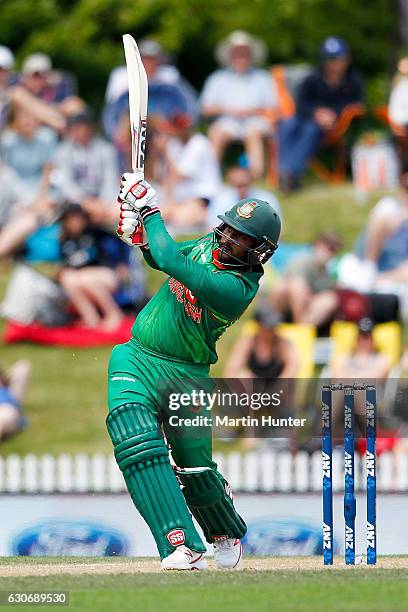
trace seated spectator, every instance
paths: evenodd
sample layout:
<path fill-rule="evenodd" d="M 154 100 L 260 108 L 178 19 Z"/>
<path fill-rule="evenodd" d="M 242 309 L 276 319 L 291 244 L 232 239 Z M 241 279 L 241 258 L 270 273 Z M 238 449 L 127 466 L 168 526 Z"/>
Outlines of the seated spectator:
<path fill-rule="evenodd" d="M 408 281 L 408 172 L 400 175 L 400 188 L 398 194 L 381 198 L 371 211 L 369 215 L 366 228 L 362 233 L 357 243 L 356 254 L 348 254 L 341 260 L 338 270 L 339 278 L 343 286 L 363 292 L 377 291 L 386 292 L 400 296 L 408 293 L 405 286 Z M 408 305 L 401 304 L 404 318 L 408 315 Z"/>
<path fill-rule="evenodd" d="M 296 378 L 299 368 L 299 357 L 296 349 L 290 341 L 280 336 L 276 328 L 281 321 L 280 315 L 265 304 L 257 309 L 254 316 L 254 321 L 245 324 L 242 334 L 235 343 L 228 358 L 224 374 L 225 378 L 259 378 L 270 384 L 279 378 Z"/>
<path fill-rule="evenodd" d="M 195 92 L 191 85 L 181 76 L 177 68 L 172 64 L 167 61 L 162 47 L 155 41 L 151 39 L 144 39 L 139 46 L 141 57 L 146 70 L 149 84 L 149 106 L 148 110 L 150 115 L 155 115 L 161 118 L 171 119 L 176 114 L 185 108 L 187 113 L 194 119 L 198 117 L 197 101 L 197 97 Z M 177 97 L 181 101 L 176 103 Z"/>
<path fill-rule="evenodd" d="M 391 127 L 394 138 L 396 151 L 398 155 L 399 164 L 402 171 L 408 170 L 408 113 L 407 109 L 408 101 L 408 57 L 403 57 L 398 63 L 398 70 L 393 80 L 388 105 L 386 118 Z M 377 109 L 377 113 L 382 119 L 382 107 Z"/>
<path fill-rule="evenodd" d="M 359 382 L 363 382 L 367 379 L 385 380 L 388 376 L 392 365 L 388 356 L 380 353 L 375 350 L 372 333 L 374 325 L 372 319 L 365 317 L 359 321 L 357 342 L 352 354 L 340 360 L 333 365 L 331 374 L 333 378 L 339 379 L 355 379 Z"/>
<path fill-rule="evenodd" d="M 298 373 L 300 360 L 296 347 L 288 340 L 280 335 L 276 327 L 281 321 L 281 317 L 266 304 L 257 307 L 253 320 L 245 322 L 241 335 L 233 346 L 229 356 L 224 374 L 225 379 L 239 379 L 239 386 L 243 386 L 248 393 L 274 393 L 280 388 L 275 386 L 279 379 L 286 379 L 285 392 L 285 406 L 267 408 L 266 413 L 269 417 L 272 411 L 274 417 L 288 417 L 293 405 L 294 384 L 290 384 L 290 379 L 295 379 Z M 291 446 L 292 432 L 281 430 L 274 430 L 279 439 L 270 440 L 269 443 L 284 448 Z M 243 434 L 244 449 L 250 450 L 259 446 L 259 440 L 249 437 L 251 431 L 246 428 Z"/>
<path fill-rule="evenodd" d="M 356 281 L 364 291 L 388 289 L 390 293 L 398 295 L 405 292 L 403 287 L 408 281 L 408 172 L 400 176 L 400 188 L 398 196 L 387 196 L 381 199 L 374 207 L 369 216 L 365 233 L 362 238 L 363 247 L 360 251 L 361 259 L 349 255 L 350 261 L 349 268 L 343 264 L 340 267 L 340 273 L 343 281 L 351 286 L 357 274 L 360 278 Z M 403 308 L 404 313 L 407 308 Z"/>
<path fill-rule="evenodd" d="M 21 81 L 21 85 L 34 96 L 39 99 L 48 104 L 58 104 L 73 95 L 73 85 L 71 81 L 60 73 L 52 70 L 52 63 L 50 57 L 43 53 L 33 53 L 25 58 L 23 62 L 21 71 L 22 75 Z"/>
<path fill-rule="evenodd" d="M 398 73 L 394 79 L 389 101 L 388 110 L 389 119 L 394 123 L 400 126 L 404 126 L 406 130 L 408 123 L 408 57 L 403 57 L 398 64 Z"/>
<path fill-rule="evenodd" d="M 357 342 L 352 354 L 336 362 L 331 369 L 330 375 L 333 383 L 351 384 L 376 384 L 378 393 L 380 383 L 385 381 L 388 377 L 390 373 L 392 365 L 388 356 L 384 354 L 377 352 L 374 346 L 372 331 L 374 326 L 373 322 L 370 318 L 366 317 L 359 321 Z M 335 393 L 333 404 L 333 426 L 344 427 L 344 401 L 340 394 Z M 357 391 L 355 395 L 355 409 L 356 415 L 365 416 L 365 393 Z"/>
<path fill-rule="evenodd" d="M 106 330 L 116 329 L 124 315 L 114 300 L 114 294 L 118 290 L 120 282 L 120 273 L 108 267 L 109 263 L 104 252 L 102 243 L 104 232 L 92 226 L 88 214 L 78 205 L 71 203 L 64 212 L 61 219 L 61 235 L 60 240 L 62 263 L 62 268 L 58 275 L 58 279 L 79 316 L 82 324 L 87 327 L 92 328 L 100 327 Z"/>
<path fill-rule="evenodd" d="M 279 312 L 290 315 L 294 323 L 308 323 L 318 326 L 325 324 L 332 318 L 339 306 L 339 298 L 335 288 L 335 283 L 328 270 L 328 264 L 338 251 L 342 244 L 341 240 L 336 234 L 328 232 L 318 236 L 311 252 L 299 255 L 290 262 L 284 271 L 283 276 L 279 278 L 271 293 L 271 303 Z"/>
<path fill-rule="evenodd" d="M 248 168 L 238 166 L 234 166 L 227 171 L 226 182 L 217 192 L 215 196 L 210 203 L 207 219 L 207 225 L 210 229 L 219 223 L 217 215 L 223 214 L 240 200 L 247 198 L 257 198 L 269 202 L 282 219 L 282 214 L 279 203 L 273 193 L 254 185 L 251 173 Z"/>
<path fill-rule="evenodd" d="M 8 111 L 10 90 L 13 83 L 12 69 L 14 64 L 14 57 L 10 49 L 4 46 L 0 45 L 0 130 L 4 127 L 8 118 Z"/>
<path fill-rule="evenodd" d="M 375 278 L 375 286 L 378 286 L 384 282 L 399 283 L 408 284 L 408 217 L 398 223 L 394 230 L 390 232 L 389 236 L 385 238 L 383 243 L 380 256 L 378 262 L 378 268 L 379 272 Z"/>
<path fill-rule="evenodd" d="M 57 145 L 57 137 L 54 131 L 48 127 L 41 126 L 38 120 L 31 114 L 23 109 L 17 108 L 13 112 L 10 118 L 9 126 L 0 137 L 0 154 L 3 161 L 16 172 L 20 179 L 24 181 L 25 190 L 33 192 L 39 187 L 43 175 L 51 160 Z"/>
<path fill-rule="evenodd" d="M 51 167 L 50 162 L 57 146 L 57 135 L 51 128 L 40 125 L 38 120 L 32 114 L 17 106 L 12 113 L 10 127 L 0 136 L 0 155 L 9 168 L 18 179 L 15 184 L 11 196 L 19 189 L 20 195 L 16 194 L 18 207 L 14 210 L 10 209 L 5 222 L 11 221 L 12 217 L 20 213 L 24 205 L 24 216 L 35 201 L 44 200 L 44 205 L 48 205 L 49 200 L 54 201 L 57 194 L 51 189 Z M 55 234 L 55 226 L 43 227 L 39 232 L 29 238 L 38 245 L 33 259 L 37 261 L 50 261 L 49 253 L 56 253 L 57 241 Z M 9 228 L 3 228 L 9 236 Z M 26 219 L 21 223 L 25 227 Z M 50 246 L 51 250 L 46 247 L 46 243 Z M 20 229 L 16 234 L 20 236 Z M 29 256 L 28 251 L 24 256 Z M 7 194 L 3 194 L 7 199 Z M 33 225 L 30 220 L 29 225 Z"/>
<path fill-rule="evenodd" d="M 117 212 L 114 203 L 116 198 L 119 176 L 115 152 L 113 146 L 95 134 L 95 125 L 92 113 L 87 110 L 69 118 L 66 136 L 57 149 L 54 159 L 55 171 L 54 175 L 61 198 L 68 201 L 79 203 L 89 214 L 93 223 L 107 225 L 116 222 Z"/>
<path fill-rule="evenodd" d="M 310 160 L 318 150 L 326 133 L 334 127 L 337 119 L 344 108 L 353 103 L 362 102 L 362 85 L 359 77 L 351 66 L 348 45 L 343 39 L 335 37 L 329 37 L 322 44 L 320 52 L 321 64 L 317 70 L 305 78 L 300 87 L 296 103 L 296 112 L 295 116 L 281 123 L 279 133 L 279 157 L 281 186 L 283 190 L 290 191 L 300 187 L 300 180 L 306 169 Z"/>
<path fill-rule="evenodd" d="M 403 173 L 400 178 L 400 187 L 398 195 L 383 197 L 374 207 L 370 213 L 364 239 L 364 259 L 372 263 L 381 270 L 384 268 L 385 261 L 380 261 L 383 248 L 385 242 L 391 235 L 408 217 L 408 173 Z"/>
<path fill-rule="evenodd" d="M 209 130 L 209 137 L 214 146 L 217 156 L 221 161 L 226 144 L 236 140 L 243 141 L 249 161 L 249 167 L 254 178 L 259 178 L 264 172 L 264 149 L 263 140 L 264 136 L 272 133 L 274 127 L 265 115 L 278 104 L 275 82 L 267 71 L 254 67 L 266 58 L 266 45 L 245 32 L 235 31 L 218 47 L 217 58 L 224 67 L 209 76 L 205 83 L 201 98 L 201 110 L 204 117 L 213 120 Z"/>
<path fill-rule="evenodd" d="M 0 183 L 1 187 L 0 192 L 0 231 L 8 222 L 23 202 L 30 202 L 32 199 L 32 194 L 27 191 L 23 181 L 19 178 L 14 169 L 9 167 L 0 161 Z"/>
<path fill-rule="evenodd" d="M 26 420 L 23 415 L 22 408 L 22 404 L 29 380 L 31 370 L 31 366 L 29 362 L 24 360 L 19 360 L 6 372 L 0 371 L 0 441 L 15 434 L 22 430 L 26 425 Z"/>
<path fill-rule="evenodd" d="M 59 110 L 54 108 L 37 98 L 24 87 L 18 84 L 17 77 L 11 72 L 14 64 L 14 58 L 12 52 L 6 47 L 0 45 L 0 130 L 8 123 L 10 114 L 13 108 L 21 109 L 32 115 L 39 121 L 53 128 L 58 131 L 62 131 L 65 127 L 65 120 L 63 115 Z"/>
<path fill-rule="evenodd" d="M 192 129 L 192 119 L 187 115 L 179 115 L 170 121 L 162 122 L 159 131 L 155 134 L 153 146 L 162 158 L 165 172 L 162 184 L 161 209 L 163 216 L 175 230 L 184 230 L 203 226 L 207 215 L 207 211 L 210 200 L 214 197 L 221 182 L 219 164 L 211 144 L 207 137 L 200 133 L 194 133 Z"/>

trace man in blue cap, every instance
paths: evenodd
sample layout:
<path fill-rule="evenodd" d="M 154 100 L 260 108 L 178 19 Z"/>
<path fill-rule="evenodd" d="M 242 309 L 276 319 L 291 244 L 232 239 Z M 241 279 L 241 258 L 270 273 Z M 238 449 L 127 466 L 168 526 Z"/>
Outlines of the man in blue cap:
<path fill-rule="evenodd" d="M 342 38 L 332 36 L 324 40 L 320 49 L 320 55 L 321 61 L 319 67 L 304 79 L 300 86 L 296 102 L 296 115 L 280 125 L 280 169 L 281 185 L 284 190 L 290 191 L 299 187 L 301 178 L 310 160 L 319 148 L 325 132 L 332 128 L 343 109 L 350 104 L 362 101 L 362 87 L 360 78 L 351 66 L 349 49 L 347 44 Z"/>

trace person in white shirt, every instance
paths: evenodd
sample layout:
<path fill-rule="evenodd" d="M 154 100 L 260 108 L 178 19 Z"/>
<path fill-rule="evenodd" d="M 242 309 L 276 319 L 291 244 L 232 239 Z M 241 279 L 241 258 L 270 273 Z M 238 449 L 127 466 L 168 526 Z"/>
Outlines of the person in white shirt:
<path fill-rule="evenodd" d="M 163 121 L 154 137 L 154 148 L 161 155 L 164 167 L 164 179 L 162 183 L 162 215 L 176 231 L 201 227 L 206 220 L 208 204 L 216 194 L 221 182 L 220 167 L 213 148 L 208 138 L 202 134 L 192 132 L 192 120 L 189 115 L 181 114 L 168 121 Z"/>
<path fill-rule="evenodd" d="M 244 32 L 235 31 L 218 47 L 217 58 L 225 67 L 211 74 L 205 83 L 201 98 L 201 112 L 204 117 L 214 120 L 209 130 L 209 137 L 214 146 L 217 155 L 220 160 L 228 143 L 235 140 L 243 141 L 249 161 L 249 165 L 254 178 L 260 177 L 264 169 L 264 156 L 263 137 L 273 132 L 273 123 L 269 117 L 278 104 L 277 91 L 272 76 L 266 71 L 253 66 L 265 60 L 266 50 L 264 43 Z"/>
<path fill-rule="evenodd" d="M 394 84 L 391 91 L 388 108 L 388 114 L 391 121 L 400 126 L 408 126 L 408 57 L 403 57 L 398 64 L 398 74 L 394 80 Z"/>

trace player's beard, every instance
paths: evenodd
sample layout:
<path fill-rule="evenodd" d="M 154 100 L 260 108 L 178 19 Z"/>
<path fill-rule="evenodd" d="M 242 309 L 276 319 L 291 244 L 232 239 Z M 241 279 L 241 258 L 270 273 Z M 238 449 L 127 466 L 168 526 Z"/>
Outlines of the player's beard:
<path fill-rule="evenodd" d="M 221 263 L 225 265 L 232 266 L 242 267 L 247 265 L 244 260 L 247 254 L 245 252 L 242 254 L 242 258 L 237 256 L 233 254 L 233 246 L 226 241 L 224 242 L 220 242 L 219 247 L 219 259 Z"/>
<path fill-rule="evenodd" d="M 248 258 L 249 255 L 245 248 L 240 246 L 238 242 L 229 238 L 221 232 L 223 225 L 214 228 L 213 243 L 216 249 L 218 259 L 220 264 L 228 268 L 236 268 L 241 269 L 249 267 Z M 237 247 L 241 247 L 237 249 L 241 252 L 239 254 L 233 253 L 236 246 Z"/>

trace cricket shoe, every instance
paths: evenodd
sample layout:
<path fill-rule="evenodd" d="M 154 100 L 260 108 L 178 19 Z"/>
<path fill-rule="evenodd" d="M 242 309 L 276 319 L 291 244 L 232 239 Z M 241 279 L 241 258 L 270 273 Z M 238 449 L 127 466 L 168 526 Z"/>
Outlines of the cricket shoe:
<path fill-rule="evenodd" d="M 222 537 L 224 538 L 215 538 L 213 544 L 214 554 L 214 558 L 219 569 L 235 569 L 239 564 L 242 557 L 242 545 L 240 539 Z"/>
<path fill-rule="evenodd" d="M 161 561 L 161 569 L 166 570 L 204 570 L 208 569 L 207 561 L 203 557 L 203 553 L 193 551 L 184 545 L 179 545 L 175 551 Z"/>

